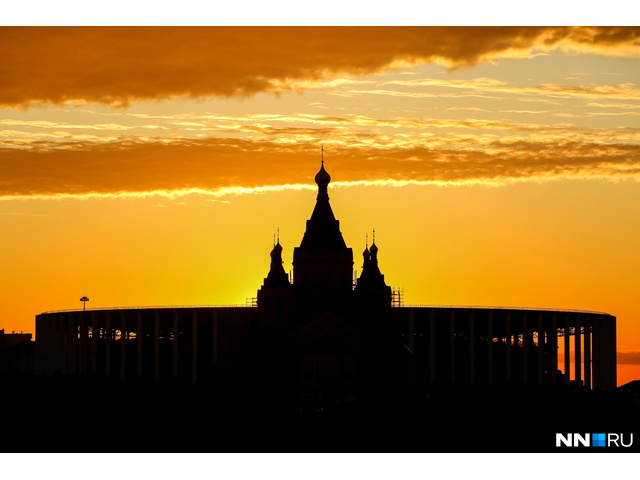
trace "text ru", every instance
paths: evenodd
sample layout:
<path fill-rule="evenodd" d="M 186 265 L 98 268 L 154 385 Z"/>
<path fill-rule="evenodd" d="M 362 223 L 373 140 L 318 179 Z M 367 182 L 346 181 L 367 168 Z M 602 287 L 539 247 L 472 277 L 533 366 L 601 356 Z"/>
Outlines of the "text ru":
<path fill-rule="evenodd" d="M 633 434 L 628 434 L 628 439 L 625 438 L 626 434 L 610 433 L 607 434 L 603 433 L 582 434 L 574 433 L 562 434 L 556 433 L 556 447 L 630 447 L 633 443 Z"/>

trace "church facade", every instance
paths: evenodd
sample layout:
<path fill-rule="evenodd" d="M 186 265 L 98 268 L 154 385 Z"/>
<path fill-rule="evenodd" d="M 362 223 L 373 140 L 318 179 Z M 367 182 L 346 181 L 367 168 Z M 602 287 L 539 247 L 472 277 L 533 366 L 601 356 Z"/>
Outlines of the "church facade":
<path fill-rule="evenodd" d="M 39 375 L 88 375 L 128 382 L 144 380 L 185 382 L 209 386 L 229 395 L 286 402 L 300 407 L 397 400 L 422 395 L 440 387 L 486 385 L 574 386 L 585 389 L 610 389 L 616 387 L 616 318 L 599 312 L 522 309 L 456 307 L 405 307 L 392 304 L 392 293 L 379 267 L 375 237 L 362 254 L 362 271 L 355 283 L 353 279 L 354 254 L 345 242 L 328 198 L 331 179 L 323 164 L 314 179 L 318 187 L 316 202 L 300 245 L 293 251 L 293 279 L 284 271 L 280 241 L 274 242 L 268 274 L 258 292 L 256 307 L 206 307 L 110 309 L 42 313 L 36 317 L 36 367 Z"/>

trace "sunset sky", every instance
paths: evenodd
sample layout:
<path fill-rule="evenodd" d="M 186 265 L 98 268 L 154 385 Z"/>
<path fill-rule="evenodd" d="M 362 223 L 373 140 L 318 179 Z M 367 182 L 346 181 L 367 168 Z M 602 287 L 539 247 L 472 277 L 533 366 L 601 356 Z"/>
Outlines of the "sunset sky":
<path fill-rule="evenodd" d="M 81 308 L 80 296 L 90 297 L 87 307 L 244 304 L 257 293 L 267 273 L 274 235 L 279 228 L 286 272 L 313 209 L 322 145 L 326 170 L 333 176 L 328 195 L 359 272 L 366 238 L 375 229 L 381 269 L 389 286 L 404 289 L 405 304 L 503 306 L 590 310 L 610 313 L 618 318 L 619 385 L 640 376 L 640 29 L 608 27 L 266 27 L 114 28 L 0 27 L 0 328 L 35 333 L 35 315 L 44 311 Z"/>

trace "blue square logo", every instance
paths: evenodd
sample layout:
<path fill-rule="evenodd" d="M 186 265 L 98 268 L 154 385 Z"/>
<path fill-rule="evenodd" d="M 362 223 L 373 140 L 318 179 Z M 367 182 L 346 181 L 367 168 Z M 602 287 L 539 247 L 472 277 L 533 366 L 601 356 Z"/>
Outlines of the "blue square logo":
<path fill-rule="evenodd" d="M 606 445 L 606 434 L 602 433 L 593 433 L 592 436 L 592 446 L 595 447 L 605 447 Z"/>

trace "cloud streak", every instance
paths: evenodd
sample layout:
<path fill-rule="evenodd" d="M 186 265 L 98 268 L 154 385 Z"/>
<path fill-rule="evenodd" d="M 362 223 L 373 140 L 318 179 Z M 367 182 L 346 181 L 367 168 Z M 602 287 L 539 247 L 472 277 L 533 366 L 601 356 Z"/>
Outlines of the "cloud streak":
<path fill-rule="evenodd" d="M 205 135 L 218 137 L 233 135 L 254 141 L 265 140 L 274 143 L 287 143 L 331 138 L 333 144 L 380 146 L 403 148 L 410 146 L 438 146 L 446 145 L 450 148 L 471 148 L 469 135 L 473 134 L 473 144 L 482 149 L 497 138 L 508 136 L 512 140 L 525 138 L 538 141 L 569 139 L 585 141 L 612 142 L 616 141 L 631 142 L 640 140 L 640 131 L 629 127 L 615 128 L 578 127 L 568 123 L 526 123 L 509 120 L 492 120 L 472 118 L 450 119 L 403 117 L 378 118 L 362 115 L 344 117 L 298 113 L 289 115 L 273 114 L 221 115 L 207 114 L 145 115 L 121 113 L 122 123 L 90 124 L 86 125 L 57 122 L 0 120 L 0 128 L 3 124 L 13 126 L 28 125 L 28 130 L 0 129 L 0 145 L 39 150 L 50 148 L 71 149 L 82 142 L 106 143 L 121 140 L 128 143 L 139 141 L 174 143 L 189 138 L 201 138 Z M 156 121 L 142 125 L 126 125 L 129 117 Z M 612 115 L 611 111 L 580 114 L 579 116 Z M 115 133 L 141 129 L 135 137 L 131 131 L 119 138 Z M 563 115 L 562 112 L 546 112 L 552 115 Z M 499 110 L 521 113 L 520 110 Z M 52 142 L 47 144 L 38 141 Z"/>
<path fill-rule="evenodd" d="M 210 96 L 243 97 L 262 92 L 276 92 L 314 88 L 333 88 L 351 81 L 348 77 L 375 74 L 394 67 L 437 62 L 451 68 L 459 68 L 502 58 L 531 57 L 540 52 L 561 49 L 565 51 L 635 57 L 640 57 L 640 29 L 633 27 L 118 27 L 1 27 L 0 32 L 0 107 L 18 108 L 40 103 L 96 103 L 115 106 L 128 105 L 137 100 L 160 100 L 183 97 L 198 98 Z M 567 90 L 548 85 L 543 88 L 545 94 L 566 95 Z M 576 91 L 570 94 L 594 96 L 599 91 Z"/>
<path fill-rule="evenodd" d="M 276 188 L 307 188 L 313 185 L 313 178 L 319 159 L 319 146 L 315 141 L 282 143 L 259 140 L 207 138 L 202 140 L 184 139 L 170 141 L 130 139 L 97 145 L 78 142 L 64 150 L 41 141 L 31 150 L 0 148 L 0 198 L 102 195 L 173 195 L 192 192 L 221 196 L 234 193 L 252 193 Z M 542 141 L 520 140 L 490 140 L 481 148 L 452 149 L 446 147 L 410 146 L 406 148 L 368 146 L 364 142 L 356 148 L 334 144 L 326 148 L 332 175 L 343 184 L 366 183 L 402 185 L 408 183 L 497 183 L 521 180 L 540 180 L 571 177 L 637 177 L 640 173 L 640 146 L 632 143 L 592 143 L 566 139 Z M 469 147 L 475 147 L 474 139 L 465 139 Z"/>
<path fill-rule="evenodd" d="M 510 85 L 505 82 L 489 78 L 481 78 L 470 80 L 446 80 L 429 78 L 404 81 L 393 81 L 385 82 L 385 85 L 395 85 L 409 87 L 439 87 L 473 91 L 483 93 L 475 95 L 493 99 L 497 93 L 514 94 L 519 96 L 532 95 L 544 97 L 561 98 L 609 99 L 640 100 L 640 91 L 635 84 L 603 85 L 581 85 L 543 84 L 535 86 L 521 87 Z M 421 91 L 417 92 L 381 89 L 358 91 L 353 89 L 350 94 L 363 93 L 397 96 L 448 96 L 452 97 L 473 96 L 468 93 L 455 95 Z"/>

